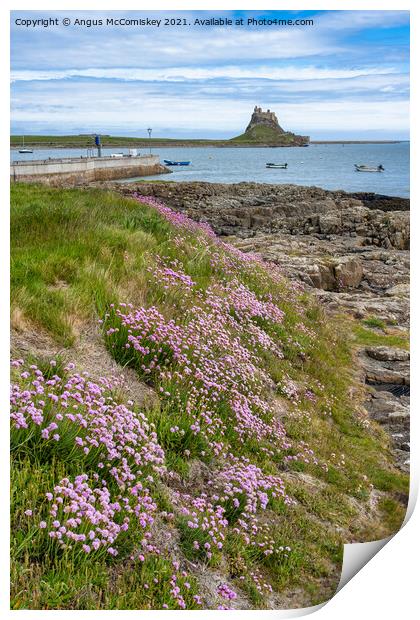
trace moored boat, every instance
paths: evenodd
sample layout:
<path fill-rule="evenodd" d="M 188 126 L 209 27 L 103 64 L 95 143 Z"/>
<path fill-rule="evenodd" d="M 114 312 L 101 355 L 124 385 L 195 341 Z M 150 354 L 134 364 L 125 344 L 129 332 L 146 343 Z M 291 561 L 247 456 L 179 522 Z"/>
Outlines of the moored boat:
<path fill-rule="evenodd" d="M 286 169 L 288 165 L 287 163 L 282 164 L 270 163 L 266 163 L 266 168 L 273 168 L 282 169 Z"/>
<path fill-rule="evenodd" d="M 21 154 L 28 153 L 33 153 L 33 150 L 29 148 L 25 147 L 24 139 L 24 135 L 22 138 L 22 146 L 19 150 L 19 153 L 23 153 Z"/>
<path fill-rule="evenodd" d="M 382 164 L 381 164 L 377 166 L 370 166 L 362 164 L 354 164 L 355 168 L 356 171 L 361 172 L 383 172 L 385 169 Z"/>
<path fill-rule="evenodd" d="M 164 159 L 164 163 L 168 166 L 187 166 L 191 164 L 191 161 L 178 161 L 168 160 Z"/>

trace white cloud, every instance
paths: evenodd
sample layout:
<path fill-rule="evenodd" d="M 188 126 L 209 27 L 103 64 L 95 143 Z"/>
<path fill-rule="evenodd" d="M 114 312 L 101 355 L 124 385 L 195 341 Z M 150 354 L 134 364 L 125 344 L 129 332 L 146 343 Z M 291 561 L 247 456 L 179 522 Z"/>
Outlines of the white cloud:
<path fill-rule="evenodd" d="M 33 124 L 43 123 L 59 131 L 81 126 L 106 131 L 112 127 L 137 133 L 149 125 L 168 135 L 170 131 L 201 135 L 212 132 L 215 127 L 229 135 L 239 133 L 248 122 L 250 111 L 255 103 L 275 109 L 283 127 L 303 133 L 327 129 L 366 131 L 370 129 L 404 131 L 408 128 L 407 94 L 409 83 L 405 68 L 408 41 L 392 45 L 386 36 L 364 37 L 364 31 L 395 27 L 408 22 L 408 11 L 334 11 L 316 13 L 314 27 L 243 29 L 239 28 L 139 29 L 109 28 L 105 29 L 61 28 L 57 30 L 22 31 L 14 27 L 12 41 L 13 83 L 12 114 L 13 122 Z M 51 13 L 35 12 L 31 17 L 45 17 Z M 128 13 L 115 11 L 101 14 L 114 16 Z M 99 17 L 87 10 L 84 17 Z M 55 12 L 54 16 L 67 16 L 68 12 Z"/>
<path fill-rule="evenodd" d="M 228 78 L 233 79 L 259 79 L 299 81 L 306 80 L 347 79 L 363 76 L 385 75 L 398 73 L 398 69 L 394 67 L 381 66 L 353 68 L 328 68 L 311 65 L 305 66 L 270 66 L 266 65 L 256 66 L 248 66 L 223 65 L 211 67 L 194 67 L 186 66 L 159 68 L 97 68 L 54 70 L 19 70 L 11 72 L 11 81 L 33 81 L 58 80 L 74 78 L 115 79 L 123 81 L 167 81 L 171 82 Z"/>
<path fill-rule="evenodd" d="M 29 32 L 25 38 L 16 35 L 12 41 L 12 52 L 13 66 L 17 68 L 55 69 L 84 68 L 88 62 L 90 67 L 120 67 L 123 62 L 126 67 L 152 67 L 171 66 L 175 57 L 178 63 L 199 66 L 220 62 L 246 61 L 254 63 L 260 59 L 282 59 L 332 55 L 346 51 L 346 47 L 336 43 L 333 30 L 328 37 L 317 28 L 278 28 L 264 29 L 216 28 L 193 28 L 181 34 L 176 28 L 146 32 L 134 29 L 122 30 L 109 29 L 105 31 L 68 29 L 69 32 L 53 31 L 47 33 Z"/>
<path fill-rule="evenodd" d="M 111 126 L 142 135 L 148 126 L 153 126 L 156 135 L 162 135 L 163 130 L 169 137 L 172 130 L 178 135 L 184 130 L 205 136 L 206 132 L 217 130 L 229 136 L 242 131 L 248 122 L 252 107 L 249 101 L 238 100 L 234 95 L 217 100 L 203 96 L 175 97 L 160 94 L 146 88 L 133 84 L 122 92 L 120 88 L 113 88 L 108 85 L 86 84 L 83 89 L 68 82 L 63 82 L 59 89 L 47 88 L 32 91 L 30 102 L 24 92 L 15 95 L 12 102 L 14 122 L 42 122 L 62 128 L 70 128 L 75 125 L 105 131 Z M 334 101 L 282 103 L 274 96 L 265 100 L 265 105 L 276 111 L 280 122 L 284 128 L 306 134 L 328 130 L 364 132 L 370 130 L 405 131 L 409 128 L 408 100 L 385 101 L 378 98 L 367 101 L 358 101 L 349 97 Z"/>

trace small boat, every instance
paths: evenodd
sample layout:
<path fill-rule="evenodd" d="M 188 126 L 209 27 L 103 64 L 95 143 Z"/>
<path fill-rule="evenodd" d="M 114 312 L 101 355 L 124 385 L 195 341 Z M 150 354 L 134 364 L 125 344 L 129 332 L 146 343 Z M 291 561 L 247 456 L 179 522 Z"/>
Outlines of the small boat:
<path fill-rule="evenodd" d="M 178 161 L 168 160 L 164 159 L 164 163 L 169 166 L 187 166 L 191 164 L 191 161 Z"/>
<path fill-rule="evenodd" d="M 361 172 L 383 172 L 385 169 L 382 164 L 381 164 L 377 166 L 371 166 L 360 164 L 362 165 L 354 164 L 355 168 L 356 171 Z"/>
<path fill-rule="evenodd" d="M 288 165 L 287 163 L 282 164 L 270 163 L 266 163 L 266 168 L 267 168 L 286 169 Z"/>
<path fill-rule="evenodd" d="M 22 138 L 22 146 L 19 150 L 19 153 L 33 153 L 33 150 L 25 147 L 24 142 L 24 135 Z"/>

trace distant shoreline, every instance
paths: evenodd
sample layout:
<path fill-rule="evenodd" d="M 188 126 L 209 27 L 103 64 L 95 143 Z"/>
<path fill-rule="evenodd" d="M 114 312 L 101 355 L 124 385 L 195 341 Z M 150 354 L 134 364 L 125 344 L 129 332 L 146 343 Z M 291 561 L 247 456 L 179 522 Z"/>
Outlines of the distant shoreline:
<path fill-rule="evenodd" d="M 102 148 L 136 148 L 140 149 L 161 148 L 263 148 L 306 148 L 296 145 L 292 147 L 286 144 L 254 143 L 235 142 L 228 140 L 193 140 L 159 139 L 155 138 L 150 140 L 144 139 L 117 137 L 111 137 L 103 139 Z M 34 147 L 48 149 L 68 149 L 72 148 L 83 149 L 91 148 L 96 151 L 94 145 L 83 142 L 83 137 L 75 136 L 40 136 L 32 137 L 28 135 L 25 139 L 25 147 Z M 323 144 L 394 144 L 409 142 L 408 140 L 313 140 L 308 145 Z M 10 147 L 13 151 L 22 148 L 21 136 L 12 136 Z"/>
<path fill-rule="evenodd" d="M 320 140 L 318 141 L 314 140 L 309 144 L 392 144 L 405 143 L 409 143 L 409 140 Z"/>

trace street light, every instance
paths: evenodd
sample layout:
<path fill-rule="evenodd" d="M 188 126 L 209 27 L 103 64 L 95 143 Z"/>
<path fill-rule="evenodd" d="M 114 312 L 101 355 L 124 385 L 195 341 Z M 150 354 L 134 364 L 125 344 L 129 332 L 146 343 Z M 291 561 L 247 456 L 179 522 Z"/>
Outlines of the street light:
<path fill-rule="evenodd" d="M 147 130 L 149 135 L 149 141 L 150 139 L 149 146 L 149 151 L 151 155 L 151 140 L 152 128 L 148 128 Z"/>

